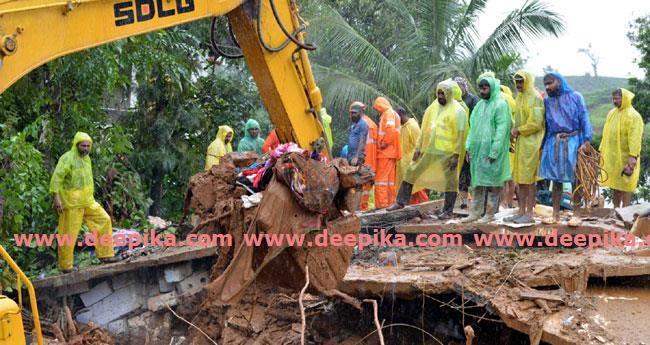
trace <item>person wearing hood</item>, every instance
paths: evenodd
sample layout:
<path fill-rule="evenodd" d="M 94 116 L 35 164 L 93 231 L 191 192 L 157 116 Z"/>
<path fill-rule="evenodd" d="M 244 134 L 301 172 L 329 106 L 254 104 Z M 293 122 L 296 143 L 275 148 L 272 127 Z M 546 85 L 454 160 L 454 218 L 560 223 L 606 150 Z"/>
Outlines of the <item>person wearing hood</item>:
<path fill-rule="evenodd" d="M 265 142 L 265 140 L 260 137 L 260 126 L 258 122 L 253 119 L 249 119 L 246 123 L 244 137 L 239 141 L 238 148 L 238 152 L 242 152 L 255 151 L 260 157 L 263 153 L 262 148 Z"/>
<path fill-rule="evenodd" d="M 408 203 L 412 190 L 418 190 L 425 188 L 445 193 L 445 199 L 444 206 L 439 218 L 446 219 L 451 218 L 458 189 L 458 180 L 464 159 L 465 153 L 465 142 L 468 125 L 467 113 L 460 103 L 453 98 L 453 84 L 447 80 L 437 84 L 436 93 L 436 99 L 425 111 L 422 122 L 422 133 L 417 140 L 415 152 L 402 184 L 396 201 L 388 210 L 394 210 L 402 208 Z"/>
<path fill-rule="evenodd" d="M 470 209 L 470 215 L 462 222 L 472 222 L 477 220 L 481 223 L 487 223 L 493 221 L 499 207 L 499 196 L 504 183 L 512 179 L 511 174 L 509 156 L 510 131 L 512 122 L 510 107 L 501 95 L 500 82 L 494 78 L 489 76 L 479 77 L 478 84 L 481 100 L 475 107 L 470 120 L 471 124 L 468 138 L 466 142 L 466 147 L 471 163 L 471 169 L 473 197 Z"/>
<path fill-rule="evenodd" d="M 553 182 L 552 200 L 553 204 L 553 217 L 544 219 L 543 222 L 549 224 L 558 223 L 560 215 L 561 199 L 563 191 L 563 183 L 573 183 L 576 191 L 576 177 L 575 172 L 579 148 L 583 146 L 589 146 L 592 139 L 592 129 L 587 108 L 583 96 L 571 88 L 560 73 L 549 73 L 544 78 L 544 84 L 546 91 L 546 95 L 544 99 L 545 113 L 545 136 L 543 141 L 540 168 L 540 176 Z M 580 194 L 576 192 L 573 196 L 575 206 L 580 205 Z M 569 223 L 580 224 L 576 219 L 572 219 Z"/>
<path fill-rule="evenodd" d="M 400 118 L 401 125 L 400 136 L 402 151 L 402 158 L 398 163 L 396 182 L 396 186 L 400 187 L 406 173 L 410 165 L 411 161 L 408 157 L 413 157 L 416 149 L 417 141 L 422 132 L 416 119 L 408 116 L 407 111 L 402 107 L 398 107 L 396 110 Z M 428 196 L 424 189 L 412 193 L 409 204 L 417 204 L 428 201 Z"/>
<path fill-rule="evenodd" d="M 385 208 L 391 206 L 395 200 L 397 192 L 395 186 L 397 163 L 401 158 L 402 152 L 400 138 L 400 131 L 401 125 L 399 116 L 393 109 L 389 101 L 383 97 L 378 97 L 374 102 L 373 107 L 380 115 L 380 121 L 378 135 L 377 168 L 375 186 L 375 208 Z"/>
<path fill-rule="evenodd" d="M 273 129 L 267 137 L 262 147 L 262 152 L 264 153 L 268 153 L 272 151 L 280 145 L 280 142 L 276 132 L 276 129 Z"/>
<path fill-rule="evenodd" d="M 539 154 L 545 130 L 544 109 L 544 101 L 535 87 L 535 76 L 531 72 L 520 70 L 514 75 L 514 82 L 518 91 L 516 99 L 514 124 L 510 134 L 514 143 L 513 180 L 519 188 L 518 198 L 519 210 L 517 214 L 506 219 L 506 221 L 522 224 L 534 222 L 534 209 L 536 201 L 536 184 L 539 171 Z"/>
<path fill-rule="evenodd" d="M 603 130 L 602 138 L 599 149 L 601 156 L 603 170 L 607 172 L 607 179 L 600 184 L 613 190 L 613 208 L 625 207 L 631 205 L 631 197 L 637 186 L 640 174 L 640 157 L 644 126 L 643 120 L 641 116 L 632 105 L 632 101 L 635 95 L 631 91 L 621 88 L 613 92 L 613 101 L 614 107 L 608 114 Z"/>
<path fill-rule="evenodd" d="M 219 126 L 219 128 L 215 140 L 208 146 L 205 165 L 204 170 L 208 170 L 214 165 L 218 165 L 221 157 L 228 153 L 232 152 L 232 145 L 231 145 L 234 133 L 233 129 L 230 127 L 225 125 Z"/>
<path fill-rule="evenodd" d="M 92 233 L 96 233 L 95 247 L 96 255 L 102 262 L 113 262 L 118 260 L 114 255 L 114 250 L 112 238 L 112 223 L 110 217 L 98 202 L 94 198 L 94 186 L 91 160 L 89 156 L 92 145 L 92 140 L 88 134 L 81 132 L 77 132 L 74 137 L 72 148 L 60 157 L 51 178 L 49 190 L 53 197 L 53 204 L 59 215 L 58 228 L 58 234 L 71 239 L 75 244 L 82 224 L 86 224 Z M 73 272 L 74 252 L 75 245 L 61 244 L 58 248 L 58 268 L 64 273 Z"/>

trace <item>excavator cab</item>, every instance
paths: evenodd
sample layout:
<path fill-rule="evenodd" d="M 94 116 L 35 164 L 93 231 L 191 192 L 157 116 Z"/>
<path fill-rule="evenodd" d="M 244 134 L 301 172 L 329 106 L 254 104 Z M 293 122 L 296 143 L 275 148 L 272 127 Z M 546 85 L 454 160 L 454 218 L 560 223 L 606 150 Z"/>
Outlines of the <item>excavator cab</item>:
<path fill-rule="evenodd" d="M 28 290 L 34 325 L 34 331 L 38 345 L 43 345 L 43 340 L 36 298 L 34 289 L 31 283 L 25 274 L 17 265 L 4 248 L 0 244 L 0 255 L 7 263 L 17 276 L 18 303 L 6 296 L 0 294 L 0 345 L 26 345 L 26 339 L 23 325 L 22 314 L 22 299 L 21 288 L 24 283 Z"/>

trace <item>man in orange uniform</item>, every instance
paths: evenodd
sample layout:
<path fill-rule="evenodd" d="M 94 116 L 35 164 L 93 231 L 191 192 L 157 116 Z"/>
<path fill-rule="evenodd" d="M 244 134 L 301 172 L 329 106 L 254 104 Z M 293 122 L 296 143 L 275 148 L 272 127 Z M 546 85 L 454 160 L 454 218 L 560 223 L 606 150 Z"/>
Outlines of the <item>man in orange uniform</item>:
<path fill-rule="evenodd" d="M 365 113 L 366 105 L 361 102 L 355 101 L 350 106 L 350 112 L 360 110 L 362 113 L 362 117 L 368 127 L 368 135 L 365 148 L 365 159 L 364 164 L 370 166 L 374 173 L 376 174 L 377 170 L 376 151 L 377 153 L 377 138 L 378 128 L 375 122 Z M 360 206 L 361 210 L 368 210 L 369 206 L 369 197 L 372 186 L 370 183 L 363 186 L 363 192 Z"/>
<path fill-rule="evenodd" d="M 262 151 L 263 153 L 267 153 L 272 151 L 280 145 L 280 142 L 275 130 L 274 128 L 266 139 L 265 142 L 262 147 Z"/>
<path fill-rule="evenodd" d="M 378 97 L 375 101 L 373 107 L 380 115 L 380 121 L 377 139 L 377 167 L 375 183 L 375 206 L 377 209 L 389 207 L 395 202 L 396 194 L 396 188 L 395 184 L 396 176 L 397 163 L 401 158 L 402 153 L 400 137 L 400 131 L 401 123 L 399 115 L 395 112 L 387 99 L 383 97 Z"/>

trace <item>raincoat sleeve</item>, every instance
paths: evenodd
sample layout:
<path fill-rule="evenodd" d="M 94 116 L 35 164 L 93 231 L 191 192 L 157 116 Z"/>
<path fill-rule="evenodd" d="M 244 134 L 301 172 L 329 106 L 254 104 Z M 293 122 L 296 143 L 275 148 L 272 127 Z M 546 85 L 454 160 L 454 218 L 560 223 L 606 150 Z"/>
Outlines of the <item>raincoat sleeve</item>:
<path fill-rule="evenodd" d="M 488 158 L 495 159 L 495 160 L 499 158 L 500 154 L 503 149 L 505 140 L 509 140 L 510 134 L 510 130 L 512 119 L 509 107 L 506 102 L 502 102 L 496 105 L 495 124 L 496 125 L 495 132 L 495 136 L 492 141 Z"/>
<path fill-rule="evenodd" d="M 578 108 L 580 112 L 579 116 L 580 122 L 580 129 L 582 134 L 583 142 L 592 142 L 592 128 L 586 104 L 584 99 L 581 94 L 576 92 L 579 101 Z"/>
<path fill-rule="evenodd" d="M 628 138 L 629 156 L 638 157 L 640 156 L 644 126 L 641 116 L 636 112 L 629 121 L 628 126 L 629 131 Z"/>
<path fill-rule="evenodd" d="M 63 182 L 65 178 L 69 173 L 71 168 L 69 164 L 67 164 L 67 160 L 65 155 L 61 156 L 53 173 L 51 178 L 49 191 L 53 194 L 54 193 L 62 194 L 64 190 Z"/>
<path fill-rule="evenodd" d="M 532 113 L 527 122 L 518 128 L 520 135 L 524 136 L 528 136 L 536 133 L 544 129 L 545 121 L 544 115 L 545 111 L 544 104 L 542 100 L 536 97 L 531 100 L 533 105 L 531 109 Z"/>
<path fill-rule="evenodd" d="M 389 113 L 385 113 L 381 119 L 379 133 L 379 143 L 384 144 L 395 147 L 399 147 L 400 137 L 400 123 L 399 119 L 396 115 Z"/>

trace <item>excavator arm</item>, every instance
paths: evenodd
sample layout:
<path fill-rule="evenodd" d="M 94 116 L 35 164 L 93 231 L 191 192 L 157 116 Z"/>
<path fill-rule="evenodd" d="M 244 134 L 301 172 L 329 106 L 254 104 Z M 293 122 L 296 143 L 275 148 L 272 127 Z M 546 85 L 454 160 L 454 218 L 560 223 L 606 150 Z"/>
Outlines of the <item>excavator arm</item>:
<path fill-rule="evenodd" d="M 206 18 L 226 15 L 256 83 L 279 139 L 283 142 L 293 141 L 308 149 L 316 139 L 325 136 L 319 113 L 322 101 L 320 90 L 316 86 L 306 50 L 314 48 L 304 43 L 304 29 L 293 0 L 0 0 L 0 94 L 32 70 L 56 58 L 120 39 Z M 2 296 L 0 300 L 0 344 L 25 345 L 19 307 Z M 43 344 L 38 317 L 35 295 L 29 281 L 0 246 L 0 253 L 18 274 L 18 285 L 27 284 L 35 318 L 35 331 L 38 344 Z M 12 324 L 9 317 L 17 318 Z"/>
<path fill-rule="evenodd" d="M 325 135 L 319 115 L 322 98 L 314 79 L 304 42 L 304 35 L 294 0 L 0 0 L 0 94 L 32 70 L 47 62 L 62 56 L 117 40 L 210 17 L 227 15 L 233 32 L 242 50 L 245 59 L 256 82 L 265 106 L 282 142 L 294 141 L 304 148 L 310 148 L 313 141 Z"/>

